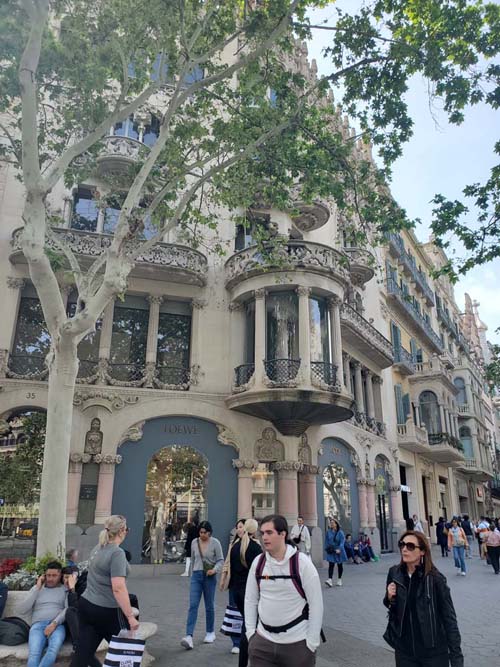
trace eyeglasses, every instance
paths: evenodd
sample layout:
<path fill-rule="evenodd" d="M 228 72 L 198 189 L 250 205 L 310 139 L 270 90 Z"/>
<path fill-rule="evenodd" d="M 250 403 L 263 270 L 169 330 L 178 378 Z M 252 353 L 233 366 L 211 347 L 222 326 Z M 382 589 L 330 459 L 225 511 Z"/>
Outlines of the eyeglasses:
<path fill-rule="evenodd" d="M 419 545 L 410 542 L 406 542 L 403 540 L 398 541 L 398 546 L 401 551 L 405 548 L 410 552 L 414 551 L 418 548 L 420 548 Z"/>

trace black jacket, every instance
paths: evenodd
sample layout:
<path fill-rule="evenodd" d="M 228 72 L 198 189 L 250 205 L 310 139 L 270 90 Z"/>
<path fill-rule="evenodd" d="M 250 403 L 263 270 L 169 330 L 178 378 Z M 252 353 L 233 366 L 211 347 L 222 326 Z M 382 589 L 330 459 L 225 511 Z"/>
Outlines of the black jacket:
<path fill-rule="evenodd" d="M 240 554 L 241 542 L 238 538 L 233 544 L 231 548 L 230 559 L 230 579 L 229 588 L 233 589 L 240 588 L 245 589 L 249 571 L 253 561 L 257 557 L 262 553 L 262 549 L 259 543 L 255 539 L 250 539 L 245 556 L 246 567 L 241 563 Z"/>
<path fill-rule="evenodd" d="M 389 609 L 389 619 L 384 638 L 389 645 L 405 655 L 425 658 L 448 652 L 451 667 L 463 667 L 464 661 L 461 649 L 461 638 L 458 628 L 454 606 L 446 579 L 436 568 L 426 576 L 421 568 L 417 569 L 412 578 L 411 584 L 405 566 L 396 565 L 389 570 L 386 587 L 392 582 L 396 584 L 397 593 L 392 603 L 388 601 L 387 592 L 382 603 Z M 410 584 L 413 588 L 411 601 L 409 595 Z M 408 632 L 408 628 L 412 628 L 412 632 Z"/>

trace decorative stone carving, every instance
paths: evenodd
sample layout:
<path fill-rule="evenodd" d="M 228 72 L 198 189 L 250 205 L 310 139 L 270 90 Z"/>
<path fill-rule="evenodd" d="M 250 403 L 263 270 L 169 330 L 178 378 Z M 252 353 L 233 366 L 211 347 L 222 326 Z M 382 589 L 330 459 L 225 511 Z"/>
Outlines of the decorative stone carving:
<path fill-rule="evenodd" d="M 70 453 L 70 461 L 74 463 L 88 463 L 92 460 L 92 456 L 90 454 L 86 453 L 77 452 L 74 452 Z"/>
<path fill-rule="evenodd" d="M 164 297 L 160 295 L 148 295 L 146 298 L 148 302 L 152 305 L 152 304 L 156 304 L 161 305 L 164 299 Z"/>
<path fill-rule="evenodd" d="M 262 288 L 254 291 L 254 299 L 256 300 L 260 299 L 264 299 L 266 295 L 266 290 Z"/>
<path fill-rule="evenodd" d="M 296 292 L 299 297 L 308 297 L 311 295 L 312 291 L 310 287 L 303 286 L 299 286 L 296 288 Z"/>
<path fill-rule="evenodd" d="M 203 373 L 199 364 L 195 364 L 191 366 L 190 373 L 190 384 L 193 385 L 198 385 L 199 383 L 200 378 L 202 377 Z"/>
<path fill-rule="evenodd" d="M 25 279 L 17 277 L 8 276 L 6 281 L 9 288 L 14 289 L 22 290 L 24 287 L 26 283 Z"/>
<path fill-rule="evenodd" d="M 94 418 L 91 422 L 90 430 L 86 433 L 85 440 L 84 452 L 87 454 L 94 455 L 100 454 L 102 450 L 103 434 L 101 430 L 100 431 L 101 422 L 99 418 Z"/>
<path fill-rule="evenodd" d="M 145 366 L 144 382 L 143 386 L 147 388 L 152 388 L 155 386 L 156 362 L 147 362 Z"/>
<path fill-rule="evenodd" d="M 228 308 L 230 312 L 239 311 L 243 310 L 244 304 L 243 302 L 233 301 L 229 303 Z"/>
<path fill-rule="evenodd" d="M 320 475 L 322 471 L 321 466 L 316 465 L 312 464 L 303 464 L 303 466 L 301 471 L 303 474 Z"/>
<path fill-rule="evenodd" d="M 257 461 L 266 462 L 283 461 L 284 457 L 284 444 L 276 438 L 276 433 L 273 428 L 268 427 L 262 430 L 262 438 L 256 441 L 255 446 L 255 457 Z"/>
<path fill-rule="evenodd" d="M 331 307 L 341 306 L 343 302 L 342 298 L 335 294 L 334 294 L 327 299 L 328 305 Z"/>
<path fill-rule="evenodd" d="M 304 469 L 304 464 L 299 461 L 276 461 L 273 465 L 274 470 L 279 472 L 282 471 L 291 471 L 300 472 Z"/>
<path fill-rule="evenodd" d="M 174 244 L 158 243 L 141 254 L 133 260 L 138 263 L 151 264 L 155 266 L 167 268 L 178 271 L 191 279 L 186 281 L 202 286 L 206 284 L 208 265 L 207 259 L 201 252 L 188 247 Z M 109 235 L 92 233 L 83 231 L 63 228 L 53 228 L 51 232 L 75 254 L 96 258 L 100 256 L 109 248 L 113 237 Z M 21 241 L 22 227 L 14 231 L 11 242 L 14 251 L 22 252 Z M 139 248 L 144 242 L 134 239 L 127 243 L 127 252 L 131 254 Z M 46 248 L 59 251 L 59 247 L 52 238 L 46 237 Z"/>
<path fill-rule="evenodd" d="M 225 426 L 221 424 L 217 424 L 218 433 L 217 438 L 218 442 L 224 445 L 232 446 L 239 451 L 240 447 L 239 442 L 236 435 L 230 429 Z"/>
<path fill-rule="evenodd" d="M 329 276 L 345 284 L 348 282 L 348 274 L 345 257 L 339 251 L 324 245 L 302 240 L 289 240 L 283 247 L 283 257 L 279 266 L 275 267 L 277 271 L 292 271 L 296 269 L 309 270 Z M 233 255 L 226 263 L 226 287 L 230 289 L 242 281 L 255 275 L 263 274 L 273 268 L 268 264 L 263 256 L 260 248 L 255 245 Z"/>
<path fill-rule="evenodd" d="M 141 142 L 131 138 L 117 135 L 105 137 L 102 141 L 103 147 L 98 158 L 98 162 L 108 161 L 114 158 L 121 159 L 125 158 L 129 161 L 134 162 L 138 160 L 142 160 L 146 158 L 150 150 L 148 146 Z"/>
<path fill-rule="evenodd" d="M 356 434 L 356 439 L 359 444 L 363 447 L 369 449 L 373 446 L 373 440 L 369 436 L 362 434 L 357 433 L 359 434 Z"/>
<path fill-rule="evenodd" d="M 392 494 L 393 493 L 397 493 L 401 491 L 401 487 L 402 486 L 398 485 L 391 484 L 389 488 Z"/>
<path fill-rule="evenodd" d="M 123 433 L 119 440 L 118 447 L 128 441 L 137 442 L 141 440 L 143 436 L 143 428 L 146 422 L 143 420 L 132 425 Z"/>
<path fill-rule="evenodd" d="M 256 464 L 253 460 L 249 459 L 233 459 L 232 462 L 233 467 L 239 470 L 241 469 L 245 469 L 254 470 L 256 466 Z"/>
<path fill-rule="evenodd" d="M 9 351 L 5 349 L 0 349 L 0 378 L 5 378 L 7 374 L 8 368 L 8 361 Z"/>
<path fill-rule="evenodd" d="M 105 407 L 111 412 L 114 410 L 120 410 L 129 405 L 136 405 L 139 401 L 139 396 L 128 394 L 120 394 L 104 389 L 93 388 L 89 389 L 76 389 L 73 401 L 73 405 L 83 410 L 87 409 L 91 405 L 101 405 Z"/>
<path fill-rule="evenodd" d="M 200 310 L 204 308 L 207 304 L 207 301 L 199 298 L 193 298 L 191 301 L 191 308 Z"/>
<path fill-rule="evenodd" d="M 358 474 L 361 474 L 361 463 L 359 457 L 357 453 L 353 451 L 350 458 L 351 462 L 355 469 Z"/>
<path fill-rule="evenodd" d="M 307 434 L 304 433 L 301 437 L 301 439 L 298 451 L 298 457 L 299 461 L 309 466 L 312 462 L 312 452 L 311 448 L 308 443 Z"/>
<path fill-rule="evenodd" d="M 120 455 L 109 455 L 97 454 L 92 457 L 94 462 L 99 464 L 103 463 L 104 464 L 120 464 L 124 458 Z"/>

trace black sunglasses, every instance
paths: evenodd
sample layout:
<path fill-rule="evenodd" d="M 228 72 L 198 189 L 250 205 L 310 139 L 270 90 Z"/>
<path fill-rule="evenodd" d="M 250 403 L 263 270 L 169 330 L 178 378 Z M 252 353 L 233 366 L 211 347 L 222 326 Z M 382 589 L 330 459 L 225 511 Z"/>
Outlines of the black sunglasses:
<path fill-rule="evenodd" d="M 399 540 L 398 545 L 399 549 L 402 550 L 405 548 L 410 552 L 414 551 L 418 548 L 420 548 L 420 546 L 413 543 L 407 542 L 403 541 L 405 540 Z"/>

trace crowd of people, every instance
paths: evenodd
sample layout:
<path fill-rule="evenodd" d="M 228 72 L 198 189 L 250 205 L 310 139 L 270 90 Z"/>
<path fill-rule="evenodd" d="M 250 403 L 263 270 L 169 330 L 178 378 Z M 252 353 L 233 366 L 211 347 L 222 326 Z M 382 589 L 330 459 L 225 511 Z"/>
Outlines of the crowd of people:
<path fill-rule="evenodd" d="M 205 609 L 205 643 L 210 644 L 215 641 L 215 596 L 217 585 L 228 592 L 228 602 L 222 629 L 232 640 L 232 653 L 238 654 L 239 667 L 269 667 L 276 665 L 308 667 L 314 665 L 316 652 L 322 639 L 323 599 L 319 574 L 311 558 L 311 535 L 300 516 L 290 531 L 285 517 L 270 514 L 258 525 L 256 519 L 240 519 L 235 525 L 233 537 L 226 557 L 209 521 L 202 521 L 192 529 L 188 546 L 189 605 L 186 622 L 186 633 L 180 644 L 192 651 L 199 607 L 203 597 Z M 33 614 L 30 632 L 28 667 L 51 667 L 67 634 L 71 637 L 74 649 L 70 667 L 88 667 L 100 664 L 95 654 L 102 639 L 109 641 L 123 630 L 134 632 L 138 627 L 139 604 L 136 597 L 129 593 L 126 582 L 130 570 L 126 552 L 121 545 L 128 532 L 126 518 L 115 514 L 106 521 L 97 546 L 92 550 L 86 572 L 78 572 L 76 553 L 68 554 L 68 564 L 63 568 L 59 562 L 51 562 L 23 602 L 23 611 Z M 400 562 L 389 570 L 383 602 L 390 612 L 384 638 L 395 651 L 397 667 L 463 667 L 461 640 L 451 595 L 445 578 L 433 564 L 429 539 L 421 531 L 414 529 L 405 532 L 399 540 Z M 448 548 L 453 551 L 460 572 L 465 567 L 462 553 L 478 533 L 496 573 L 500 548 L 500 526 L 483 518 L 477 525 L 464 516 L 448 523 L 440 520 L 436 526 L 436 537 L 446 535 Z M 324 557 L 328 564 L 327 586 L 332 587 L 336 568 L 338 585 L 342 585 L 343 563 L 369 562 L 376 558 L 367 535 L 362 533 L 356 541 L 349 532 L 346 536 L 336 519 L 332 518 L 325 536 Z"/>
<path fill-rule="evenodd" d="M 467 576 L 466 558 L 472 558 L 476 550 L 474 546 L 477 540 L 477 552 L 479 557 L 486 561 L 486 565 L 491 565 L 496 575 L 500 574 L 500 518 L 492 519 L 488 517 L 481 516 L 479 521 L 472 521 L 466 513 L 461 516 L 455 516 L 448 522 L 444 517 L 440 517 L 435 525 L 437 544 L 441 547 L 441 557 L 448 557 L 452 553 L 458 575 Z"/>

